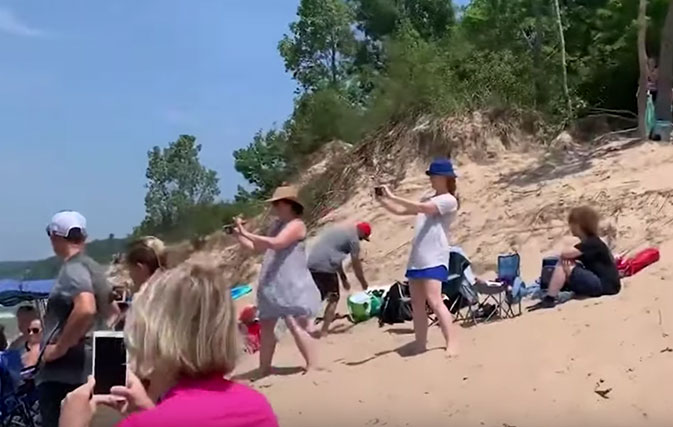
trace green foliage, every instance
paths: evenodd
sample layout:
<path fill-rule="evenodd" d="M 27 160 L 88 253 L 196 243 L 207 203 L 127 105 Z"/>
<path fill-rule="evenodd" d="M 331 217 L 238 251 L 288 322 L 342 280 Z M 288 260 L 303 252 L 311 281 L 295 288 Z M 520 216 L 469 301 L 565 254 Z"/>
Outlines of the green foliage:
<path fill-rule="evenodd" d="M 344 83 L 348 78 L 352 62 L 351 60 L 356 48 L 356 41 L 350 25 L 353 19 L 353 12 L 350 5 L 341 0 L 303 0 L 298 9 L 299 20 L 290 24 L 290 35 L 285 35 L 279 44 L 279 50 L 285 62 L 286 69 L 291 72 L 304 91 L 315 90 L 329 86 L 335 87 Z"/>
<path fill-rule="evenodd" d="M 156 146 L 148 153 L 148 165 L 146 175 L 148 182 L 147 186 L 148 190 L 145 199 L 146 216 L 142 223 L 135 232 L 145 234 L 158 229 L 165 230 L 170 228 L 193 207 L 213 203 L 219 193 L 218 180 L 215 172 L 204 167 L 199 161 L 198 156 L 202 146 L 196 144 L 196 138 L 188 135 L 181 135 L 177 140 L 164 149 Z"/>
<path fill-rule="evenodd" d="M 455 23 L 455 11 L 451 0 L 357 0 L 351 2 L 356 12 L 358 28 L 365 33 L 367 37 L 376 40 L 381 40 L 397 32 L 405 21 L 409 23 L 418 34 L 425 40 L 439 39 L 443 38 Z"/>
<path fill-rule="evenodd" d="M 248 195 L 244 189 L 239 188 L 239 199 L 248 199 L 252 197 L 264 197 L 284 181 L 292 170 L 286 153 L 288 142 L 287 132 L 283 130 L 271 130 L 265 133 L 258 131 L 255 135 L 252 142 L 248 147 L 234 151 L 235 169 L 251 184 L 255 187 L 254 191 Z"/>

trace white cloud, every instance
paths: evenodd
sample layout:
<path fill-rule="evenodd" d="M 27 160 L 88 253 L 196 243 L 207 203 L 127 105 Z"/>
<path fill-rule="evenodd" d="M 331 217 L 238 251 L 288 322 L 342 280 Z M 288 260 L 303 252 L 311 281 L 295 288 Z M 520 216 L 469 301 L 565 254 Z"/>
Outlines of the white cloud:
<path fill-rule="evenodd" d="M 10 9 L 4 8 L 0 8 L 0 32 L 16 36 L 27 37 L 41 37 L 47 35 L 44 31 L 40 29 L 32 27 L 20 20 Z"/>

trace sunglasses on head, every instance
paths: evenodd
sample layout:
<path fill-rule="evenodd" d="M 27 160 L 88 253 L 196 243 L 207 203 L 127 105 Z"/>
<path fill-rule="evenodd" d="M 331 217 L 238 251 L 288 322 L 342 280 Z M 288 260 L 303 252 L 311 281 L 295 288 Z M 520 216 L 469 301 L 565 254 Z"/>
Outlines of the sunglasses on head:
<path fill-rule="evenodd" d="M 30 333 L 28 334 L 38 334 L 42 331 L 41 330 L 40 328 L 29 328 L 28 332 Z"/>

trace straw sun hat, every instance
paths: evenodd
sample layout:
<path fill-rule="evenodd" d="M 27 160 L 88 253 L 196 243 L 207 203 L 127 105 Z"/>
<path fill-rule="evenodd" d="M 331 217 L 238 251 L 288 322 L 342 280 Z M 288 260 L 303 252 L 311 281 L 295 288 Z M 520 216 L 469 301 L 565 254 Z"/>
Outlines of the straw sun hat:
<path fill-rule="evenodd" d="M 299 200 L 299 196 L 297 188 L 293 186 L 289 185 L 284 185 L 277 188 L 274 192 L 270 199 L 267 200 L 267 202 L 271 203 L 282 200 L 288 200 L 296 203 L 304 207 L 303 203 Z"/>

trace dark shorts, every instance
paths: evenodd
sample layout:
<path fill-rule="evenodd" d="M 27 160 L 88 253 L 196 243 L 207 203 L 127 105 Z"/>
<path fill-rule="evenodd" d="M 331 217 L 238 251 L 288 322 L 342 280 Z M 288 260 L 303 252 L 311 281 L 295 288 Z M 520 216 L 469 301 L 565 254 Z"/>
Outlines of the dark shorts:
<path fill-rule="evenodd" d="M 593 297 L 597 297 L 603 295 L 602 285 L 599 277 L 589 270 L 580 265 L 576 265 L 570 275 L 564 288 L 564 290 L 569 290 L 580 296 Z"/>
<path fill-rule="evenodd" d="M 53 382 L 46 382 L 38 385 L 38 397 L 43 427 L 58 427 L 61 408 L 61 403 L 68 393 L 69 393 L 79 386 L 75 385 Z"/>
<path fill-rule="evenodd" d="M 338 274 L 336 273 L 310 272 L 320 292 L 322 300 L 338 301 L 340 297 L 340 290 Z"/>

